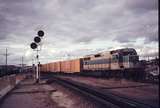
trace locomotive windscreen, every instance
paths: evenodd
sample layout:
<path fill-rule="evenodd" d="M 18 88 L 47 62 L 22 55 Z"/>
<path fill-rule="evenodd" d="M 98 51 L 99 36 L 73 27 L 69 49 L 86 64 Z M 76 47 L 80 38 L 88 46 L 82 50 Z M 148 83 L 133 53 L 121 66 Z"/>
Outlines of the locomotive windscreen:
<path fill-rule="evenodd" d="M 129 61 L 132 62 L 138 62 L 139 61 L 139 57 L 135 55 L 136 56 L 132 55 L 130 56 L 129 57 Z"/>
<path fill-rule="evenodd" d="M 139 56 L 137 54 L 136 50 L 131 48 L 125 48 L 127 49 L 122 49 L 114 51 L 114 54 L 112 54 L 112 62 L 134 62 L 135 63 L 139 61 Z"/>

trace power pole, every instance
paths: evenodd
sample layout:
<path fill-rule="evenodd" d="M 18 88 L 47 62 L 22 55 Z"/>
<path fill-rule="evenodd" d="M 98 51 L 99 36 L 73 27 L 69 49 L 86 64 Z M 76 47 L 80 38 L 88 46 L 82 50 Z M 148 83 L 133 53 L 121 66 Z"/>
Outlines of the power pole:
<path fill-rule="evenodd" d="M 22 62 L 21 60 L 22 64 L 20 65 L 22 65 L 21 70 L 23 73 L 23 59 L 24 59 L 22 55 Z"/>
<path fill-rule="evenodd" d="M 34 59 L 32 57 L 32 72 L 35 76 L 35 68 Z"/>
<path fill-rule="evenodd" d="M 6 53 L 0 55 L 6 56 L 5 57 L 5 72 L 7 75 L 8 69 L 8 56 L 11 54 L 8 54 L 8 49 L 6 47 L 5 52 Z"/>
<path fill-rule="evenodd" d="M 148 57 L 148 62 L 149 60 L 149 55 Z"/>
<path fill-rule="evenodd" d="M 34 63 L 33 62 L 33 57 L 32 60 L 32 67 Z"/>
<path fill-rule="evenodd" d="M 9 54 L 8 53 L 8 49 L 6 47 L 6 51 L 5 54 L 4 54 L 6 58 L 5 63 L 5 65 L 6 75 L 8 71 L 8 58 Z"/>
<path fill-rule="evenodd" d="M 8 51 L 6 47 L 6 54 L 5 52 L 6 60 L 6 75 L 8 70 L 7 67 L 8 69 L 7 65 L 7 61 Z"/>

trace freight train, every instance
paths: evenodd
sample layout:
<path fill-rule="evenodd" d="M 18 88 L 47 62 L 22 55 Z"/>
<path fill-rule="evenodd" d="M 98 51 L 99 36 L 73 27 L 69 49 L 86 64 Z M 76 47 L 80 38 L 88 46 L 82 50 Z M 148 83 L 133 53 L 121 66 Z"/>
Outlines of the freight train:
<path fill-rule="evenodd" d="M 139 57 L 137 54 L 136 50 L 132 48 L 122 48 L 124 49 L 120 49 L 109 51 L 96 54 L 88 55 L 81 58 L 72 60 L 60 61 L 44 64 L 42 64 L 40 68 L 41 72 L 51 72 L 61 74 L 75 74 L 91 76 L 110 77 L 118 77 L 131 78 L 138 79 L 143 77 L 144 72 L 140 65 L 139 64 Z"/>

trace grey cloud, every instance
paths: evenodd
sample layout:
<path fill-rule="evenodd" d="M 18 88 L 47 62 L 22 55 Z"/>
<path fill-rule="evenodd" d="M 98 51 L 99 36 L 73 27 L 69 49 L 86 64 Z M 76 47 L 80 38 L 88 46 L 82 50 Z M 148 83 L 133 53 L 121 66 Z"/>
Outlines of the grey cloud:
<path fill-rule="evenodd" d="M 114 41 L 116 41 L 120 43 L 124 43 L 135 42 L 138 36 L 132 35 L 129 33 L 124 33 L 119 36 L 116 36 L 114 39 Z"/>
<path fill-rule="evenodd" d="M 125 5 L 132 11 L 134 11 L 138 13 L 141 13 L 147 11 L 153 10 L 157 10 L 158 8 L 158 0 L 133 0 L 135 1 L 131 0 L 126 0 L 126 1 Z"/>
<path fill-rule="evenodd" d="M 157 36 L 155 35 L 151 36 L 153 35 L 149 36 L 147 39 L 146 37 L 144 43 L 147 44 L 151 43 L 152 42 L 156 42 L 157 44 L 159 40 Z"/>
<path fill-rule="evenodd" d="M 151 26 L 149 30 L 148 34 L 145 38 L 145 45 L 147 43 L 154 42 L 158 43 L 159 39 L 158 38 L 158 33 L 159 35 L 158 30 L 158 25 L 156 26 Z M 157 22 L 157 24 L 158 24 L 158 23 Z"/>
<path fill-rule="evenodd" d="M 7 33 L 11 32 L 12 28 L 12 24 L 13 25 L 16 23 L 9 20 L 11 19 L 9 19 L 4 16 L 0 14 L 0 40 L 5 39 L 7 35 L 5 34 L 9 34 Z"/>
<path fill-rule="evenodd" d="M 83 43 L 88 44 L 93 41 L 94 37 L 92 36 L 84 36 L 79 38 L 78 37 L 75 41 L 74 39 L 74 43 L 78 43 L 76 42 L 80 43 Z"/>
<path fill-rule="evenodd" d="M 158 34 L 158 16 L 157 12 L 149 12 L 147 13 L 139 16 L 139 17 L 132 20 L 129 25 L 122 27 L 123 29 L 121 30 L 120 31 L 117 37 L 115 37 L 115 41 L 116 40 L 122 43 L 125 42 L 133 41 L 139 38 L 145 38 L 145 41 L 149 43 L 152 42 L 157 42 Z M 127 29 L 124 29 L 125 27 Z M 134 16 L 133 17 L 134 19 Z M 122 38 L 123 37 L 125 38 Z"/>
<path fill-rule="evenodd" d="M 153 53 L 148 53 L 141 56 L 143 57 L 158 57 L 159 53 L 160 52 L 151 52 Z"/>
<path fill-rule="evenodd" d="M 112 41 L 117 41 L 120 45 L 126 43 L 134 43 L 137 39 L 141 38 L 145 38 L 145 42 L 149 44 L 153 42 L 157 43 L 158 33 L 157 34 L 158 22 L 158 17 L 157 0 L 125 0 L 121 1 L 117 0 L 116 1 L 110 0 L 47 0 L 49 1 L 41 0 L 36 1 L 32 0 L 0 0 L 0 43 L 2 48 L 14 46 L 15 48 L 13 52 L 15 51 L 20 54 L 16 56 L 20 56 L 23 49 L 16 46 L 24 46 L 28 48 L 31 41 L 33 41 L 33 38 L 36 34 L 37 30 L 44 29 L 46 33 L 45 35 L 44 44 L 46 47 L 45 53 L 47 53 L 47 48 L 52 49 L 56 48 L 59 49 L 64 47 L 68 47 L 83 43 L 85 45 L 89 45 L 96 40 L 109 42 Z M 85 51 L 76 50 L 76 55 L 80 55 L 87 54 Z M 42 56 L 47 56 L 49 55 L 42 54 Z M 93 51 L 89 50 L 88 53 Z M 149 25 L 150 29 L 147 28 Z"/>
<path fill-rule="evenodd" d="M 97 0 L 75 0 L 77 1 L 73 0 L 59 0 L 59 3 L 66 8 L 67 8 L 71 11 L 81 12 L 81 10 L 86 10 L 91 8 L 95 5 L 96 5 Z"/>

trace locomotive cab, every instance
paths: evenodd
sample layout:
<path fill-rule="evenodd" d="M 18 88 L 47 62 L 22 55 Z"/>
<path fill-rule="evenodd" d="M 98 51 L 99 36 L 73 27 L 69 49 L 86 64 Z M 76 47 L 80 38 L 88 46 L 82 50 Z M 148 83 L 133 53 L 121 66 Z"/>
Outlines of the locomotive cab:
<path fill-rule="evenodd" d="M 125 48 L 127 49 L 123 49 L 115 50 L 110 52 L 112 56 L 111 63 L 111 69 L 118 69 L 116 70 L 121 69 L 136 68 L 137 66 L 137 64 L 139 60 L 139 56 L 138 56 L 136 51 L 134 49 L 130 48 Z"/>
<path fill-rule="evenodd" d="M 123 57 L 123 62 L 124 68 L 137 68 L 137 64 L 139 60 L 139 56 L 137 54 L 135 50 L 129 50 L 126 52 L 124 52 Z"/>

